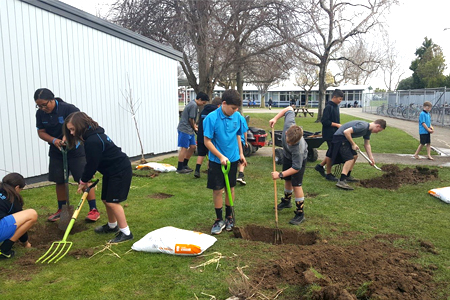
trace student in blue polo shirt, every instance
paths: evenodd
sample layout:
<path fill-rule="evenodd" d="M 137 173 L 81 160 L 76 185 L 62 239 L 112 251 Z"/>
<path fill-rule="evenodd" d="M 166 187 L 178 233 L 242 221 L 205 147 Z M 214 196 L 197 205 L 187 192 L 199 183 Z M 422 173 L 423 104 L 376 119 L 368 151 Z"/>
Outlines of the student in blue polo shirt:
<path fill-rule="evenodd" d="M 56 183 L 56 192 L 58 203 L 58 210 L 48 217 L 48 221 L 54 222 L 60 219 L 61 206 L 66 204 L 66 189 L 64 177 L 64 170 L 62 154 L 60 150 L 65 143 L 65 139 L 62 127 L 67 116 L 73 112 L 79 111 L 79 109 L 73 105 L 65 102 L 60 98 L 55 98 L 53 92 L 46 88 L 40 88 L 35 91 L 34 98 L 36 105 L 36 125 L 38 134 L 40 138 L 49 144 L 49 152 L 48 154 L 50 159 L 48 180 Z M 80 145 L 76 148 L 68 151 L 68 168 L 76 182 L 80 181 L 81 174 L 86 163 L 84 146 Z M 94 189 L 89 192 L 88 199 L 90 210 L 85 220 L 94 222 L 101 218 L 96 206 L 95 193 Z"/>
<path fill-rule="evenodd" d="M 222 105 L 216 110 L 207 115 L 203 122 L 204 132 L 204 142 L 209 151 L 209 163 L 207 187 L 213 190 L 213 198 L 216 215 L 216 219 L 210 234 L 220 234 L 224 228 L 228 231 L 231 231 L 234 225 L 234 221 L 232 217 L 232 210 L 227 192 L 225 195 L 225 202 L 226 206 L 225 221 L 223 221 L 223 207 L 222 192 L 225 185 L 225 180 L 224 175 L 221 169 L 221 165 L 226 165 L 228 160 L 231 163 L 229 173 L 228 173 L 232 196 L 234 199 L 234 188 L 236 184 L 236 175 L 238 162 L 245 166 L 247 163 L 243 153 L 241 140 L 242 130 L 242 118 L 237 111 L 242 103 L 241 97 L 237 91 L 229 89 L 224 92 L 222 96 Z"/>

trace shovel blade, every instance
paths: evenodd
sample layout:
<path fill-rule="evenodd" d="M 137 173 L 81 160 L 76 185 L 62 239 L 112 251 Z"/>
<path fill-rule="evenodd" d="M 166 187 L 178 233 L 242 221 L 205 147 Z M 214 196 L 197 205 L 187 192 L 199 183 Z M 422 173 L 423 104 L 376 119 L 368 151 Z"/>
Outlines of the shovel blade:
<path fill-rule="evenodd" d="M 59 222 L 58 227 L 60 230 L 65 231 L 67 228 L 71 220 L 72 216 L 74 212 L 74 207 L 71 205 L 63 205 L 61 209 L 60 218 Z"/>

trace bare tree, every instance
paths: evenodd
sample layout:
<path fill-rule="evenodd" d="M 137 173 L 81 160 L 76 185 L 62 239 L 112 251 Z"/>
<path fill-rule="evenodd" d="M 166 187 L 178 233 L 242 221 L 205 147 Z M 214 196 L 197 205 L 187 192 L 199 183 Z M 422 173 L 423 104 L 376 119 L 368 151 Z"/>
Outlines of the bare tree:
<path fill-rule="evenodd" d="M 396 90 L 401 78 L 405 72 L 403 71 L 399 62 L 400 61 L 398 57 L 398 52 L 395 47 L 395 43 L 391 43 L 388 38 L 384 39 L 385 53 L 384 59 L 382 60 L 381 69 L 383 73 L 383 77 L 384 81 L 387 91 L 391 91 Z"/>
<path fill-rule="evenodd" d="M 303 62 L 317 66 L 319 69 L 319 108 L 316 122 L 320 121 L 325 103 L 326 89 L 326 83 L 325 78 L 330 60 L 343 59 L 343 57 L 339 57 L 339 53 L 345 42 L 352 38 L 365 34 L 376 27 L 380 22 L 380 16 L 397 0 L 357 0 L 353 1 L 335 0 L 297 0 L 292 8 L 296 10 L 296 17 L 293 23 L 291 31 L 284 33 L 289 36 L 292 45 L 296 47 L 294 51 L 303 54 L 298 56 Z"/>
<path fill-rule="evenodd" d="M 308 106 L 309 95 L 314 87 L 318 85 L 319 79 L 318 75 L 319 75 L 318 69 L 317 65 L 307 64 L 302 61 L 298 61 L 300 62 L 297 64 L 294 72 L 295 76 L 295 84 L 300 87 L 305 91 L 305 106 Z"/>
<path fill-rule="evenodd" d="M 342 50 L 337 64 L 340 70 L 340 75 L 342 76 L 344 83 L 352 83 L 357 85 L 362 84 L 366 84 L 367 80 L 378 70 L 381 64 L 381 55 L 376 47 L 372 45 L 367 46 L 366 42 L 360 39 L 352 45 Z"/>
<path fill-rule="evenodd" d="M 141 151 L 141 155 L 140 164 L 147 163 L 147 162 L 144 156 L 144 151 L 142 141 L 141 139 L 137 121 L 136 118 L 136 114 L 141 104 L 141 100 L 134 100 L 133 96 L 132 95 L 132 91 L 130 81 L 128 77 L 128 82 L 129 90 L 124 93 L 122 91 L 122 94 L 126 102 L 126 107 L 122 106 L 119 102 L 119 106 L 126 111 L 131 114 L 132 118 L 134 122 L 138 138 L 140 145 Z"/>

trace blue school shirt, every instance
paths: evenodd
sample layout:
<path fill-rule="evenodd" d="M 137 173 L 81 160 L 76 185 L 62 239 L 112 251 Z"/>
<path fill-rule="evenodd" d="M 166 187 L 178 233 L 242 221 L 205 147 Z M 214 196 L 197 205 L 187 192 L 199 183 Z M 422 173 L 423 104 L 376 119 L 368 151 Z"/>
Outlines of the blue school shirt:
<path fill-rule="evenodd" d="M 244 145 L 245 143 L 245 136 L 244 136 L 245 134 L 248 130 L 249 129 L 246 121 L 244 117 L 240 114 L 239 114 L 241 118 L 241 128 L 242 126 L 241 130 L 242 134 L 241 135 L 241 140 Z"/>
<path fill-rule="evenodd" d="M 419 134 L 429 134 L 429 132 L 424 128 L 422 124 L 425 123 L 428 127 L 428 129 L 431 125 L 431 118 L 429 114 L 429 113 L 424 110 L 420 113 L 419 120 Z"/>
<path fill-rule="evenodd" d="M 210 139 L 219 152 L 227 157 L 231 163 L 240 160 L 238 141 L 237 140 L 237 135 L 242 135 L 242 121 L 240 113 L 235 113 L 229 117 L 225 115 L 222 110 L 222 106 L 221 106 L 216 110 L 207 115 L 203 122 L 204 132 L 204 136 Z M 214 155 L 210 150 L 209 152 L 209 160 L 220 164 L 220 159 Z"/>

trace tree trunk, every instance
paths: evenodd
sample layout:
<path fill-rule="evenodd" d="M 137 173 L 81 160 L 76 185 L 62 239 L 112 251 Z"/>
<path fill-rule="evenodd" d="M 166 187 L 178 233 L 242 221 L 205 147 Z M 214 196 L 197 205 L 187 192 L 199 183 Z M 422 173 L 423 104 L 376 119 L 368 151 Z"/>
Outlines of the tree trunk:
<path fill-rule="evenodd" d="M 327 65 L 325 61 L 320 62 L 319 71 L 319 92 L 318 107 L 318 111 L 317 118 L 315 122 L 321 122 L 322 114 L 325 103 L 326 91 L 326 69 Z"/>

